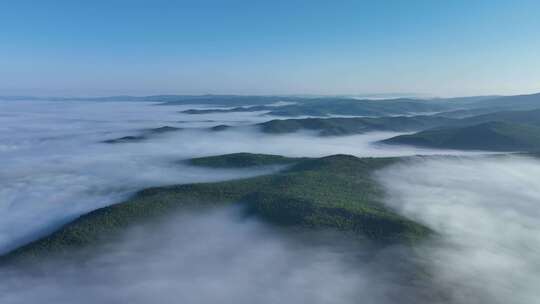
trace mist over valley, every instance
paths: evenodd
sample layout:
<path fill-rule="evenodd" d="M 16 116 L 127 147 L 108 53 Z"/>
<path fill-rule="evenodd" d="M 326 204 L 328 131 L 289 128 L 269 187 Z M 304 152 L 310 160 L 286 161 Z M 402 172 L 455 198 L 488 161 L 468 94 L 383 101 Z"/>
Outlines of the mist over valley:
<path fill-rule="evenodd" d="M 507 132 L 502 139 L 489 134 L 474 141 L 475 146 L 429 145 L 409 141 L 401 143 L 397 139 L 426 133 L 440 141 L 438 132 L 491 123 L 528 125 L 532 130 L 539 123 L 534 111 L 502 111 L 459 118 L 442 116 L 440 112 L 367 117 L 277 117 L 270 111 L 211 110 L 208 104 L 174 104 L 170 102 L 67 100 L 13 100 L 0 102 L 0 155 L 4 163 L 0 176 L 0 249 L 1 303 L 28 303 L 39 301 L 62 303 L 128 302 L 199 303 L 231 302 L 292 303 L 354 303 L 360 298 L 367 303 L 534 303 L 540 247 L 538 216 L 540 162 L 534 146 L 522 146 Z M 289 107 L 293 101 L 277 103 L 273 100 L 263 109 Z M 495 149 L 493 144 L 510 145 L 509 149 Z"/>

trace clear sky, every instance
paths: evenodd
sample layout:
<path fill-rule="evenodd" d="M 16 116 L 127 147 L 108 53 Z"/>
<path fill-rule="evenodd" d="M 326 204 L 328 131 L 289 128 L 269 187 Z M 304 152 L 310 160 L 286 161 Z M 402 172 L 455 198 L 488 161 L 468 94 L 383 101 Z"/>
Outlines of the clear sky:
<path fill-rule="evenodd" d="M 332 94 L 417 93 L 441 96 L 526 93 L 540 91 L 540 1 L 536 0 L 358 0 L 354 1 L 342 0 L 266 0 L 199 0 L 195 1 L 133 0 L 0 0 L 0 95 L 48 95 L 185 94 L 224 93 L 247 94 Z"/>

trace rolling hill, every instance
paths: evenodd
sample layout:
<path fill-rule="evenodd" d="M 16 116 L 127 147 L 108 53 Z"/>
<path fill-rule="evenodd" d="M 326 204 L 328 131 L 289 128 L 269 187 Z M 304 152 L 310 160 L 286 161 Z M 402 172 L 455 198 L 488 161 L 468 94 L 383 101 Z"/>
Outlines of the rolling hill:
<path fill-rule="evenodd" d="M 265 111 L 270 115 L 295 117 L 296 116 L 316 116 L 323 117 L 333 115 L 368 116 L 372 117 L 379 116 L 422 114 L 441 112 L 437 116 L 452 118 L 463 118 L 477 115 L 503 111 L 528 110 L 540 109 L 540 93 L 535 94 L 508 96 L 481 96 L 450 98 L 418 99 L 406 98 L 373 100 L 367 99 L 361 100 L 342 97 L 323 97 L 313 98 L 291 97 L 284 97 L 278 100 L 295 103 L 278 107 L 268 106 L 271 101 L 278 101 L 269 97 L 247 97 L 238 99 L 238 97 L 223 97 L 213 96 L 210 101 L 200 97 L 189 100 L 195 104 L 200 101 L 204 104 L 211 104 L 212 99 L 215 105 L 236 106 L 231 109 L 205 109 L 199 110 L 193 109 L 184 111 L 184 113 L 195 114 Z M 231 99 L 237 101 L 231 103 Z M 244 101 L 243 105 L 240 100 Z"/>
<path fill-rule="evenodd" d="M 479 100 L 472 102 L 467 105 L 471 108 L 495 108 L 501 110 L 532 110 L 540 108 L 540 93 L 533 94 L 529 94 L 509 96 L 501 96 L 483 100 Z"/>
<path fill-rule="evenodd" d="M 192 109 L 182 112 L 189 114 L 198 114 L 219 113 L 240 112 L 267 111 L 267 115 L 292 117 L 299 116 L 316 116 L 323 117 L 331 115 L 372 116 L 406 115 L 413 113 L 428 113 L 444 111 L 451 109 L 447 103 L 414 99 L 406 99 L 368 100 L 359 100 L 351 98 L 328 97 L 322 98 L 300 98 L 294 99 L 294 104 L 285 105 L 277 107 L 275 106 L 262 105 L 250 107 L 238 107 L 230 109 Z"/>
<path fill-rule="evenodd" d="M 497 122 L 516 123 L 523 124 L 540 125 L 540 108 L 535 110 L 508 111 L 502 111 L 486 114 L 478 115 L 466 118 L 460 120 L 455 122 L 454 124 L 459 125 L 470 125 L 488 122 Z"/>
<path fill-rule="evenodd" d="M 97 244 L 132 225 L 146 221 L 156 220 L 173 212 L 181 212 L 185 208 L 198 208 L 229 204 L 238 204 L 244 208 L 246 215 L 255 216 L 274 224 L 287 227 L 328 228 L 351 232 L 364 239 L 369 239 L 381 244 L 402 243 L 411 243 L 422 239 L 432 233 L 429 228 L 401 216 L 381 204 L 383 191 L 371 177 L 374 171 L 398 161 L 398 158 L 360 158 L 344 155 L 337 155 L 314 159 L 288 159 L 278 156 L 264 155 L 236 154 L 192 160 L 192 163 L 212 167 L 244 167 L 248 165 L 292 163 L 289 168 L 278 173 L 257 177 L 224 182 L 193 184 L 151 188 L 141 191 L 125 202 L 93 211 L 67 224 L 52 234 L 13 251 L 1 258 L 3 262 L 54 255 Z"/>
<path fill-rule="evenodd" d="M 279 134 L 296 132 L 302 130 L 317 131 L 319 135 L 327 136 L 331 135 L 335 136 L 342 135 L 358 134 L 373 131 L 407 131 L 422 130 L 451 123 L 450 119 L 428 116 L 398 116 L 394 117 L 364 118 L 315 118 L 295 119 L 273 120 L 258 124 L 263 133 Z"/>
<path fill-rule="evenodd" d="M 193 158 L 186 161 L 189 165 L 212 168 L 240 168 L 265 166 L 285 165 L 295 163 L 300 161 L 307 160 L 307 158 L 295 158 L 276 155 L 245 153 L 234 153 L 230 154 L 215 156 Z"/>
<path fill-rule="evenodd" d="M 491 121 L 470 126 L 460 127 L 450 127 L 423 131 L 409 135 L 400 135 L 380 142 L 390 144 L 411 145 L 424 147 L 435 148 L 470 150 L 503 151 L 531 151 L 540 150 L 540 126 L 496 121 Z"/>
<path fill-rule="evenodd" d="M 292 133 L 304 130 L 316 132 L 318 136 L 342 136 L 377 131 L 406 132 L 414 131 L 421 132 L 411 135 L 404 135 L 384 141 L 384 143 L 414 145 L 426 147 L 475 150 L 508 151 L 527 151 L 538 149 L 535 139 L 539 136 L 540 118 L 540 109 L 525 111 L 502 111 L 468 117 L 460 119 L 442 117 L 438 115 L 400 116 L 376 117 L 324 118 L 276 119 L 253 125 L 266 134 L 281 134 Z M 103 142 L 113 144 L 142 141 L 161 134 L 182 130 L 182 128 L 165 126 L 157 128 L 142 130 L 137 134 L 107 140 Z M 234 127 L 226 125 L 217 125 L 207 130 L 217 132 L 241 127 Z M 471 138 L 473 134 L 480 136 L 478 140 Z"/>
<path fill-rule="evenodd" d="M 174 132 L 183 130 L 181 128 L 169 126 L 163 126 L 161 127 L 142 130 L 139 135 L 133 135 L 110 139 L 102 141 L 103 143 L 112 144 L 124 143 L 137 142 L 143 141 L 153 136 L 166 133 Z"/>

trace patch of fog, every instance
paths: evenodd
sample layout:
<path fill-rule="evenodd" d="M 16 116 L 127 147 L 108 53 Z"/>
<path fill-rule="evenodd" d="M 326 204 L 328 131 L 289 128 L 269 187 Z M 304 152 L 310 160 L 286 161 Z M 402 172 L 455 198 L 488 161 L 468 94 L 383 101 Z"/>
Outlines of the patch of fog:
<path fill-rule="evenodd" d="M 191 157 L 199 155 L 213 155 L 240 152 L 262 153 L 292 156 L 320 157 L 335 154 L 348 154 L 360 157 L 379 157 L 425 155 L 473 155 L 484 154 L 488 152 L 432 149 L 393 145 L 377 144 L 378 141 L 395 136 L 410 133 L 386 132 L 372 132 L 358 135 L 318 137 L 315 132 L 300 132 L 277 135 L 269 134 L 261 134 L 256 127 L 249 128 L 245 127 L 217 132 L 213 132 L 205 130 L 187 130 L 183 132 L 170 133 L 165 136 L 141 143 L 136 143 L 137 147 L 146 147 L 155 151 L 172 147 L 178 147 L 178 151 L 185 157 Z"/>
<path fill-rule="evenodd" d="M 390 303 L 416 303 L 419 287 L 409 282 L 405 287 L 399 269 L 401 259 L 393 259 L 393 263 L 386 262 L 400 250 L 394 249 L 391 253 L 353 244 L 342 236 L 329 233 L 324 236 L 302 233 L 284 235 L 267 226 L 252 219 L 243 218 L 237 210 L 225 208 L 175 216 L 158 224 L 135 227 L 126 233 L 120 240 L 97 249 L 95 253 L 81 257 L 74 254 L 60 261 L 41 262 L 38 269 L 16 267 L 0 269 L 0 302 L 4 304 L 45 303 L 230 303 L 357 303 L 359 298 L 366 304 Z"/>
<path fill-rule="evenodd" d="M 39 236 L 83 213 L 123 200 L 135 191 L 151 186 L 170 184 L 216 181 L 257 175 L 275 171 L 275 168 L 231 170 L 212 170 L 187 166 L 177 162 L 187 154 L 181 152 L 186 143 L 157 149 L 155 145 L 136 147 L 129 145 L 110 145 L 99 143 L 105 139 L 145 128 L 158 127 L 176 120 L 178 107 L 170 106 L 157 106 L 153 104 L 121 102 L 115 103 L 65 102 L 0 102 L 0 112 L 5 113 L 0 119 L 0 156 L 3 162 L 0 172 L 0 217 L 0 254 Z"/>
<path fill-rule="evenodd" d="M 98 149 L 86 151 L 89 154 L 76 153 L 70 156 L 70 151 L 47 158 L 38 157 L 33 159 L 27 158 L 6 163 L 0 175 L 0 213 L 3 218 L 0 224 L 0 254 L 49 232 L 64 223 L 81 214 L 124 200 L 138 190 L 153 186 L 172 184 L 218 181 L 253 176 L 276 171 L 278 168 L 266 168 L 231 170 L 223 169 L 205 169 L 175 163 L 170 159 L 140 155 L 130 155 L 126 153 L 112 153 Z"/>
<path fill-rule="evenodd" d="M 298 102 L 284 101 L 278 101 L 273 103 L 267 104 L 266 105 L 266 106 L 273 107 L 281 107 L 285 106 L 294 105 L 298 104 Z"/>
<path fill-rule="evenodd" d="M 461 153 L 454 151 L 431 150 L 374 145 L 373 141 L 396 135 L 392 133 L 376 133 L 352 136 L 319 138 L 304 132 L 285 135 L 265 135 L 253 129 L 212 132 L 199 129 L 187 129 L 160 135 L 143 142 L 110 145 L 100 141 L 123 136 L 137 134 L 143 129 L 160 127 L 165 125 L 193 128 L 210 126 L 225 123 L 232 125 L 250 124 L 267 120 L 255 113 L 190 115 L 177 112 L 194 106 L 164 106 L 153 103 L 133 102 L 22 101 L 0 103 L 0 156 L 3 162 L 0 172 L 0 239 L 0 254 L 46 233 L 78 215 L 122 200 L 135 191 L 146 187 L 173 184 L 213 181 L 252 176 L 272 171 L 265 170 L 214 170 L 191 167 L 176 163 L 179 159 L 236 152 L 251 152 L 280 154 L 290 156 L 320 156 L 342 153 L 364 156 L 385 156 L 448 153 Z"/>
<path fill-rule="evenodd" d="M 363 95 L 349 96 L 349 98 L 356 100 L 368 100 L 381 101 L 388 100 L 405 99 L 409 99 L 421 101 L 424 100 L 431 99 L 434 97 L 423 94 L 372 94 L 370 95 Z"/>
<path fill-rule="evenodd" d="M 539 298 L 538 287 L 540 283 L 540 159 L 511 156 L 507 157 L 467 158 L 444 158 L 416 160 L 386 168 L 376 175 L 389 193 L 387 202 L 406 216 L 422 222 L 433 228 L 442 236 L 442 240 L 423 249 L 427 264 L 432 271 L 434 283 L 449 291 L 453 303 L 509 303 L 524 304 L 537 303 Z"/>
<path fill-rule="evenodd" d="M 264 115 L 269 111 L 249 111 L 245 112 L 239 111 L 234 112 L 222 113 L 189 114 L 181 113 L 179 117 L 185 126 L 190 127 L 211 127 L 216 125 L 216 123 L 221 124 L 225 124 L 233 126 L 247 125 L 251 124 L 264 122 L 270 120 L 269 116 Z"/>

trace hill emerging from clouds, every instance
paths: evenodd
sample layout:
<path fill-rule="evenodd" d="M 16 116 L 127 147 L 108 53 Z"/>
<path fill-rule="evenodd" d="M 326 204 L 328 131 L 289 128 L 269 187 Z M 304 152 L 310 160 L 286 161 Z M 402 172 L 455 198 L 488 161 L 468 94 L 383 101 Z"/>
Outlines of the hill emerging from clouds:
<path fill-rule="evenodd" d="M 540 150 L 540 127 L 531 125 L 494 121 L 471 126 L 464 127 L 444 128 L 419 132 L 411 135 L 401 135 L 380 142 L 390 144 L 399 144 L 433 148 L 475 150 L 498 151 L 536 151 Z"/>
<path fill-rule="evenodd" d="M 314 159 L 289 159 L 277 156 L 248 154 L 244 153 L 191 160 L 192 164 L 213 168 L 294 163 L 291 167 L 279 173 L 252 178 L 224 182 L 181 185 L 146 189 L 140 192 L 128 201 L 91 212 L 64 226 L 52 234 L 18 249 L 3 257 L 4 261 L 26 257 L 41 257 L 67 252 L 97 243 L 132 225 L 165 216 L 184 209 L 233 204 L 240 204 L 248 215 L 252 215 L 278 225 L 317 228 L 331 228 L 355 233 L 362 237 L 381 243 L 408 243 L 420 240 L 430 234 L 430 229 L 422 225 L 401 216 L 386 207 L 382 203 L 382 191 L 372 177 L 374 171 L 396 162 L 398 158 L 357 158 L 352 156 L 338 155 Z"/>

